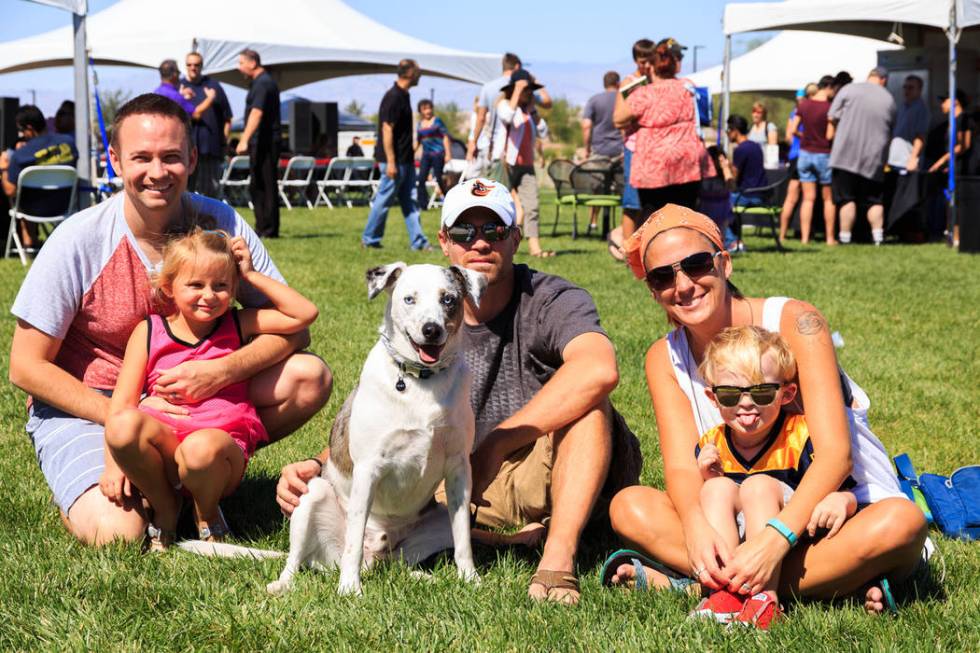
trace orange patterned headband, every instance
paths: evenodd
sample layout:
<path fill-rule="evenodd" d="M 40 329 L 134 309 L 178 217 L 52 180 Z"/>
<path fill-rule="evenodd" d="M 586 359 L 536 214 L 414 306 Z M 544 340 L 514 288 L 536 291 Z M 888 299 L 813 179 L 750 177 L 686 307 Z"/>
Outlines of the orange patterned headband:
<path fill-rule="evenodd" d="M 716 224 L 708 217 L 690 209 L 674 204 L 667 204 L 649 217 L 643 225 L 623 244 L 629 266 L 636 277 L 641 280 L 645 278 L 646 272 L 643 259 L 651 241 L 657 236 L 667 230 L 682 227 L 694 230 L 709 239 L 720 251 L 724 250 L 721 234 Z"/>

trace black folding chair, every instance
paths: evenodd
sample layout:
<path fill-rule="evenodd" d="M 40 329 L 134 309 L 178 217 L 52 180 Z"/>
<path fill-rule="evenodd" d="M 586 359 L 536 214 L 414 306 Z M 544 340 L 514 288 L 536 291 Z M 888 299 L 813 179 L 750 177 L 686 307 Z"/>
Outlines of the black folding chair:
<path fill-rule="evenodd" d="M 788 185 L 789 173 L 786 169 L 774 182 L 762 187 L 742 189 L 733 192 L 734 207 L 733 211 L 734 217 L 733 230 L 739 240 L 741 240 L 743 227 L 749 225 L 757 229 L 769 226 L 778 251 L 783 252 L 787 251 L 779 240 L 779 218 L 782 208 L 778 198 L 786 195 L 782 191 L 784 186 Z M 738 200 L 744 195 L 758 196 L 762 198 L 762 204 L 758 206 L 740 206 Z"/>

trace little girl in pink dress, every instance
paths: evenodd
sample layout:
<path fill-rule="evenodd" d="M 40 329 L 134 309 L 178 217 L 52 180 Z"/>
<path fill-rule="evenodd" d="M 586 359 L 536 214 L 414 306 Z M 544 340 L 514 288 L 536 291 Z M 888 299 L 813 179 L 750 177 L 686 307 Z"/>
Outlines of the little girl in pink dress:
<path fill-rule="evenodd" d="M 269 437 L 248 395 L 248 378 L 219 389 L 211 397 L 187 398 L 177 405 L 177 396 L 156 384 L 161 375 L 174 367 L 194 361 L 210 361 L 226 357 L 257 334 L 292 334 L 307 328 L 317 317 L 317 308 L 298 292 L 254 270 L 248 248 L 241 237 L 232 238 L 224 232 L 197 229 L 170 242 L 164 250 L 162 267 L 154 282 L 159 301 L 168 308 L 138 324 L 132 333 L 112 397 L 106 428 L 106 484 L 116 483 L 129 496 L 136 487 L 153 509 L 148 530 L 150 550 L 163 551 L 173 543 L 182 495 L 192 498 L 200 539 L 218 542 L 229 532 L 218 506 L 220 499 L 231 494 L 240 484 L 249 458 Z M 267 297 L 274 308 L 234 309 L 232 305 L 239 282 L 248 283 Z"/>

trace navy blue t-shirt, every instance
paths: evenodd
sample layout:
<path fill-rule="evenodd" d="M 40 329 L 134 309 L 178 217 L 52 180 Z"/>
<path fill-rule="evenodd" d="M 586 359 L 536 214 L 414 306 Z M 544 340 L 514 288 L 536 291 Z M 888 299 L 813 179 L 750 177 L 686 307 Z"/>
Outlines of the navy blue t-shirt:
<path fill-rule="evenodd" d="M 16 184 L 22 170 L 32 166 L 63 165 L 75 166 L 78 158 L 78 152 L 73 138 L 69 135 L 45 132 L 30 140 L 11 154 L 8 170 L 8 178 L 11 183 Z M 70 190 L 39 190 L 24 188 L 20 200 L 20 211 L 35 216 L 53 216 L 62 214 L 70 197 Z"/>
<path fill-rule="evenodd" d="M 747 140 L 737 146 L 733 154 L 733 162 L 738 174 L 737 185 L 740 190 L 763 187 L 768 185 L 763 162 L 764 160 L 762 148 L 758 143 Z"/>
<path fill-rule="evenodd" d="M 202 114 L 199 120 L 195 120 L 192 125 L 192 139 L 198 150 L 199 155 L 206 156 L 223 156 L 225 147 L 224 128 L 225 122 L 232 118 L 232 111 L 228 100 L 220 84 L 216 81 L 207 76 L 201 76 L 196 82 L 192 82 L 185 78 L 181 78 L 180 85 L 188 87 L 194 91 L 194 97 L 192 102 L 196 107 L 206 99 L 204 88 L 213 88 L 217 94 L 214 101 L 207 111 Z"/>

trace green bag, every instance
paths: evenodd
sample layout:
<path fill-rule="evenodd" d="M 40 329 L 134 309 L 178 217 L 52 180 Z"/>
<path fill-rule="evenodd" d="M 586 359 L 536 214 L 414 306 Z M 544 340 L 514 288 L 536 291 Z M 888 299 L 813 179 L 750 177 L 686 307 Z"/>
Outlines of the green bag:
<path fill-rule="evenodd" d="M 492 162 L 487 172 L 487 178 L 501 184 L 510 189 L 510 179 L 508 167 L 502 159 Z"/>

